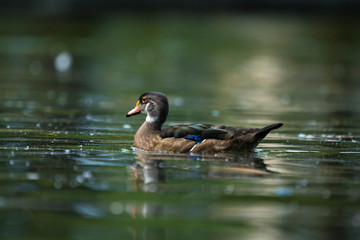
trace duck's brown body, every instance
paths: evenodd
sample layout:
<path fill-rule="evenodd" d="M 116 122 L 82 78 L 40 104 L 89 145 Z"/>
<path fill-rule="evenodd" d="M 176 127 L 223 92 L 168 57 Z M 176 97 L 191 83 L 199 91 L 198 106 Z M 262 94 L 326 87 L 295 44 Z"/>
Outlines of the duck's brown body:
<path fill-rule="evenodd" d="M 161 131 L 153 129 L 151 126 L 151 124 L 145 121 L 135 134 L 134 141 L 134 146 L 141 149 L 149 151 L 158 151 L 173 152 L 177 152 L 182 153 L 189 152 L 191 148 L 195 145 L 194 141 L 181 138 L 174 138 L 176 137 L 168 138 L 161 138 L 160 133 Z"/>
<path fill-rule="evenodd" d="M 159 151 L 170 152 L 185 153 L 189 152 L 194 153 L 215 152 L 234 151 L 245 151 L 254 149 L 265 136 L 273 129 L 281 127 L 282 124 L 274 124 L 262 129 L 241 129 L 231 128 L 238 131 L 234 137 L 227 140 L 208 138 L 197 144 L 195 141 L 182 138 L 169 137 L 165 138 L 160 137 L 161 131 L 153 129 L 150 123 L 145 121 L 135 134 L 134 141 L 134 146 L 141 149 L 149 151 Z M 216 128 L 226 127 L 224 126 L 212 126 Z"/>
<path fill-rule="evenodd" d="M 149 151 L 158 151 L 182 153 L 198 153 L 213 152 L 242 151 L 251 150 L 255 148 L 259 143 L 269 132 L 282 126 L 282 123 L 276 123 L 260 129 L 248 129 L 226 126 L 221 126 L 205 124 L 181 125 L 162 130 L 161 129 L 162 124 L 165 122 L 168 111 L 168 106 L 166 96 L 160 93 L 145 93 L 140 97 L 136 107 L 127 114 L 127 117 L 134 115 L 143 111 L 147 111 L 147 116 L 146 120 L 137 131 L 134 138 L 134 146 L 141 149 Z M 188 138 L 196 136 L 196 141 Z"/>

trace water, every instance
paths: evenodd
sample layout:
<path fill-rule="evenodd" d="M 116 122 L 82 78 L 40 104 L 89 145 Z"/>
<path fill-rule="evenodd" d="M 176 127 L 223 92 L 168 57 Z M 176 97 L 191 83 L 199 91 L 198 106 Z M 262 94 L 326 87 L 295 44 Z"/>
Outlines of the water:
<path fill-rule="evenodd" d="M 1 16 L 0 57 L 0 184 L 0 238 L 7 239 L 277 239 L 357 239 L 360 234 L 360 157 L 359 65 L 360 53 L 358 20 L 324 17 L 206 14 L 197 16 L 177 14 L 141 15 L 120 13 L 100 16 L 95 19 L 48 20 Z M 285 126 L 273 132 L 251 153 L 200 155 L 147 153 L 132 148 L 133 135 L 144 119 L 144 114 L 126 120 L 125 114 L 133 108 L 139 95 L 152 90 L 165 92 L 169 97 L 171 108 L 168 123 L 189 122 L 204 122 L 251 127 L 259 127 L 276 122 L 283 122 Z"/>

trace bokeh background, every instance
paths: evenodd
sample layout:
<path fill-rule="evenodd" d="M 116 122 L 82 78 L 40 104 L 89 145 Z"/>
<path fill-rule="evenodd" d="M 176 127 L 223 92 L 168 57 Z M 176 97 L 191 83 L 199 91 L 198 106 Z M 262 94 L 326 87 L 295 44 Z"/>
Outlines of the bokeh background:
<path fill-rule="evenodd" d="M 274 0 L 240 1 L 131 1 L 93 0 L 31 1 L 0 1 L 0 238 L 5 239 L 290 239 L 358 239 L 360 223 L 359 137 L 360 133 L 360 3 L 356 1 L 278 1 Z M 205 122 L 250 127 L 261 127 L 274 122 L 284 122 L 284 127 L 269 135 L 254 152 L 198 156 L 137 152 L 132 146 L 132 138 L 145 116 L 126 119 L 125 114 L 134 106 L 139 95 L 147 91 L 160 91 L 167 94 L 171 107 L 167 125 L 182 122 Z"/>

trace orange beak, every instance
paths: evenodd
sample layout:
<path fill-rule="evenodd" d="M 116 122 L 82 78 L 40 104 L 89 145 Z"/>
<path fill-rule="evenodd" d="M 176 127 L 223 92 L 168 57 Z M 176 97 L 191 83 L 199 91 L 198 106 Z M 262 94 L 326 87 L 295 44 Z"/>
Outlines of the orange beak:
<path fill-rule="evenodd" d="M 130 117 L 137 114 L 141 113 L 140 109 L 139 111 L 139 106 L 140 100 L 138 100 L 134 109 L 133 109 L 127 113 L 126 117 Z"/>

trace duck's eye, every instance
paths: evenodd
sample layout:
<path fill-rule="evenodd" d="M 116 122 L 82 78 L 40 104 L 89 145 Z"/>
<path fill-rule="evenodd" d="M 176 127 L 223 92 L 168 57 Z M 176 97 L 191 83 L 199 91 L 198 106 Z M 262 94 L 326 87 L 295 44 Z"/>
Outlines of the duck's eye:
<path fill-rule="evenodd" d="M 148 100 L 146 99 L 148 98 L 144 97 L 141 99 L 142 103 L 144 103 Z"/>

